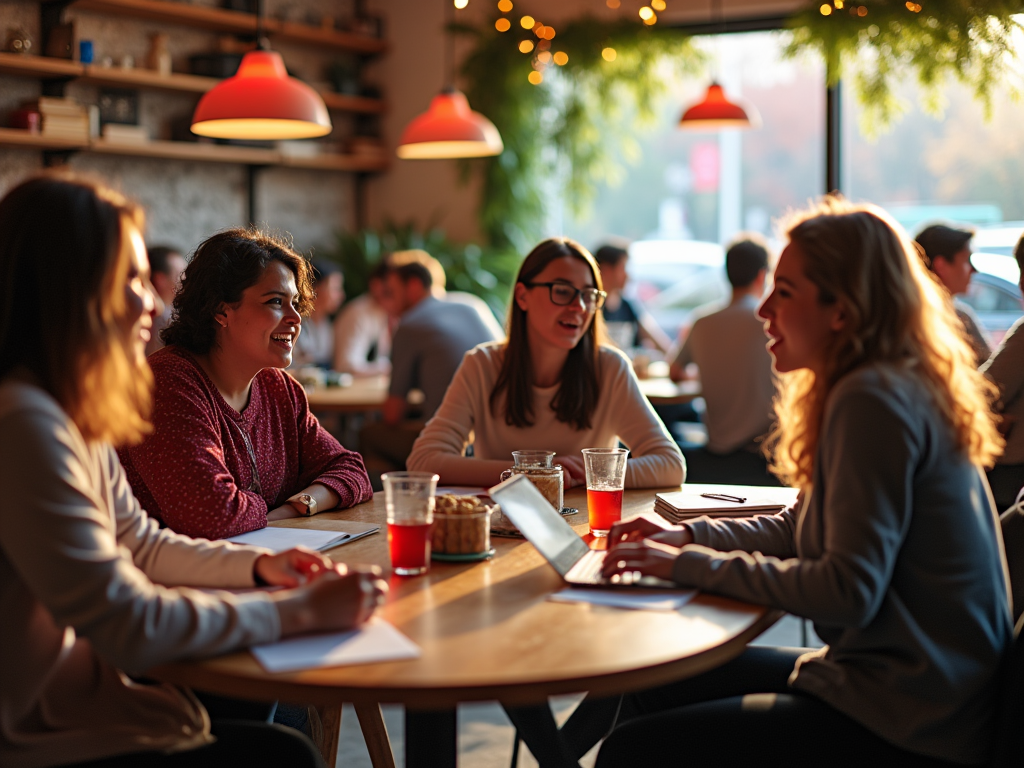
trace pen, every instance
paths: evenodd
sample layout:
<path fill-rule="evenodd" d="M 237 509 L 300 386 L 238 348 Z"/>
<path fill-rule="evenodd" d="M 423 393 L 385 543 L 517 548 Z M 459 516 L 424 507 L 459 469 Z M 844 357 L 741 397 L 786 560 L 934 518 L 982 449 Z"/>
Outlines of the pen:
<path fill-rule="evenodd" d="M 735 502 L 736 503 L 744 503 L 748 500 L 746 498 L 722 493 L 701 493 L 700 496 L 704 498 Z"/>

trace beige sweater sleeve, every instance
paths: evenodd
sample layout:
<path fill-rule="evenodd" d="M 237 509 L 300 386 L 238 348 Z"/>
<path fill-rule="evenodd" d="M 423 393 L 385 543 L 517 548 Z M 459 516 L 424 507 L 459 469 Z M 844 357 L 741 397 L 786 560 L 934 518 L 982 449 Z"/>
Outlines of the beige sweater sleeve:
<path fill-rule="evenodd" d="M 155 583 L 229 587 L 252 586 L 252 567 L 261 550 L 188 539 L 158 528 L 138 506 L 127 485 L 113 450 L 104 445 L 86 443 L 55 402 L 40 393 L 0 415 L 0 487 L 5 488 L 5 503 L 0 516 L 0 545 L 17 574 L 60 626 L 69 626 L 90 640 L 101 657 L 118 667 L 135 671 L 174 659 L 211 655 L 279 638 L 280 624 L 276 608 L 264 592 L 245 595 L 210 594 L 184 588 L 171 588 Z"/>

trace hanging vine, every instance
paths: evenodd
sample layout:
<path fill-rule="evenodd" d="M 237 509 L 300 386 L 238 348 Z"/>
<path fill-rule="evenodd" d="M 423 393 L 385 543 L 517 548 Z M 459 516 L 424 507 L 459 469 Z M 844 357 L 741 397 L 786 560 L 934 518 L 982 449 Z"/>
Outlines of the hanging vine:
<path fill-rule="evenodd" d="M 940 115 L 944 105 L 940 87 L 951 76 L 971 87 L 988 115 L 991 111 L 994 88 L 1001 86 L 1020 93 L 1020 73 L 1013 50 L 1013 37 L 1020 36 L 1022 25 L 1013 15 L 1024 12 L 1023 0 L 909 0 L 905 2 L 878 0 L 813 2 L 791 20 L 792 40 L 787 48 L 790 55 L 810 50 L 823 56 L 830 85 L 851 74 L 856 95 L 863 108 L 860 129 L 870 137 L 889 126 L 902 115 L 907 106 L 895 93 L 898 82 L 913 72 L 924 91 L 924 108 L 932 114 Z"/>
<path fill-rule="evenodd" d="M 616 177 L 620 170 L 615 154 L 636 155 L 635 129 L 653 119 L 656 100 L 667 86 L 655 62 L 668 61 L 678 75 L 693 74 L 703 67 L 704 57 L 685 34 L 676 30 L 657 30 L 629 20 L 605 21 L 587 17 L 559 25 L 556 38 L 552 30 L 538 23 L 540 37 L 529 30 L 502 33 L 494 27 L 453 26 L 451 31 L 473 37 L 477 44 L 462 66 L 463 83 L 472 107 L 492 120 L 504 139 L 505 151 L 496 158 L 464 164 L 466 174 L 480 173 L 482 186 L 479 216 L 482 231 L 493 246 L 512 246 L 524 253 L 538 239 L 545 212 L 541 181 L 554 178 L 575 213 L 585 212 L 600 184 Z"/>

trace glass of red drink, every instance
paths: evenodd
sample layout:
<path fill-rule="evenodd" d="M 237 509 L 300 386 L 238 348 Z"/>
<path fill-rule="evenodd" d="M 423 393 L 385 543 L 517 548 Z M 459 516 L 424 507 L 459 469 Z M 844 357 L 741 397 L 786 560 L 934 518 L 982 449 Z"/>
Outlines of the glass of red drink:
<path fill-rule="evenodd" d="M 589 522 L 592 534 L 597 537 L 607 536 L 613 524 L 621 519 L 623 491 L 628 449 L 614 448 L 595 448 L 583 450 L 585 464 L 588 502 Z"/>
<path fill-rule="evenodd" d="M 386 503 L 389 553 L 394 573 L 401 576 L 419 575 L 428 572 L 431 552 L 431 531 L 435 501 L 436 486 L 439 476 L 430 472 L 387 472 L 382 477 Z"/>

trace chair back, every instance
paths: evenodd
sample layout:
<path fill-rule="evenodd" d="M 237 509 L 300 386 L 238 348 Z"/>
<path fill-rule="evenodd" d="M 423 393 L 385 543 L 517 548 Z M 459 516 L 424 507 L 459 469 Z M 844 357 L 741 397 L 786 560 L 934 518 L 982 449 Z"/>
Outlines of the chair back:
<path fill-rule="evenodd" d="M 1001 687 L 1001 695 L 992 768 L 1019 768 L 1024 762 L 1024 630 L 1024 617 L 1017 624 L 1015 631 L 1015 639 L 1010 653 L 1004 663 L 1000 677 Z"/>

